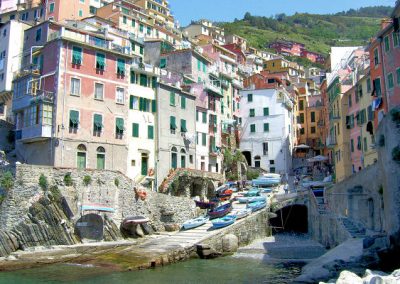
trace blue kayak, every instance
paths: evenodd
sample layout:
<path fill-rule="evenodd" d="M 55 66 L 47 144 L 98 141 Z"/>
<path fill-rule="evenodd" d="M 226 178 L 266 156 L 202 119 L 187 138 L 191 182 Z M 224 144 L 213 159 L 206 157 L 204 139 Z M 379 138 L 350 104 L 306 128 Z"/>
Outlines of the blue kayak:
<path fill-rule="evenodd" d="M 228 226 L 232 224 L 236 221 L 236 216 L 233 215 L 229 215 L 227 216 L 213 220 L 212 222 L 214 230 L 215 229 L 217 229 L 222 228 Z"/>
<path fill-rule="evenodd" d="M 266 197 L 264 196 L 256 196 L 252 197 L 239 197 L 236 199 L 240 202 L 238 203 L 251 203 L 255 202 L 266 201 Z"/>
<path fill-rule="evenodd" d="M 186 230 L 198 227 L 206 223 L 209 219 L 209 217 L 207 216 L 205 217 L 200 217 L 193 219 L 187 221 L 183 223 L 182 228 Z"/>
<path fill-rule="evenodd" d="M 259 202 L 249 203 L 247 206 L 247 208 L 251 209 L 254 212 L 260 210 L 265 207 L 266 207 L 266 201 L 257 201 Z"/>

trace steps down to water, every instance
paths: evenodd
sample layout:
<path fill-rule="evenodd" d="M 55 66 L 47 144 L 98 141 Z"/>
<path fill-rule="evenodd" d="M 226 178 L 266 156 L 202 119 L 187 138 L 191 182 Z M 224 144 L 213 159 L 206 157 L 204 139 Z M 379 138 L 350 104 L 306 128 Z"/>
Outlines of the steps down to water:
<path fill-rule="evenodd" d="M 365 237 L 365 229 L 361 229 L 356 226 L 349 218 L 341 218 L 342 223 L 346 229 L 350 234 L 353 238 L 361 238 Z"/>

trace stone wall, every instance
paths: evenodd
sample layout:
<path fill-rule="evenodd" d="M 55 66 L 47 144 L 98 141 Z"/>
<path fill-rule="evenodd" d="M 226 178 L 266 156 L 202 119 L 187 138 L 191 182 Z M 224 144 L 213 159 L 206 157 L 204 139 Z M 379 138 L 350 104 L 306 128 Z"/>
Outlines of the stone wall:
<path fill-rule="evenodd" d="M 65 227 L 65 222 L 69 222 L 67 230 L 71 230 L 71 239 L 74 234 L 74 224 L 84 214 L 92 212 L 100 215 L 105 219 L 110 220 L 104 234 L 106 236 L 114 236 L 115 232 L 108 230 L 107 228 L 119 227 L 123 219 L 130 216 L 144 215 L 151 220 L 149 224 L 157 231 L 163 231 L 167 228 L 180 226 L 184 221 L 195 216 L 197 212 L 193 201 L 189 198 L 175 197 L 149 191 L 145 191 L 147 195 L 144 200 L 138 198 L 134 190 L 135 186 L 131 180 L 119 172 L 112 171 L 82 170 L 26 165 L 17 165 L 14 172 L 15 178 L 14 188 L 10 190 L 5 199 L 0 206 L 0 229 L 5 236 L 5 242 L 9 242 L 6 234 L 22 224 L 39 224 L 37 228 L 31 227 L 26 234 L 33 239 L 40 239 L 40 245 L 70 244 L 76 242 L 59 242 L 41 235 L 43 231 Z M 57 212 L 67 210 L 63 214 L 55 216 L 54 212 L 43 213 L 55 222 L 46 222 L 44 217 L 37 222 L 31 218 L 33 208 L 39 203 L 47 202 L 50 206 L 43 206 L 47 209 L 51 207 L 53 203 L 47 201 L 52 195 L 53 190 L 65 199 L 64 209 L 53 209 Z M 90 211 L 81 212 L 81 206 L 86 204 L 97 204 L 115 209 L 113 213 L 102 213 Z M 43 174 L 48 182 L 48 190 L 43 190 L 39 185 L 39 178 Z M 26 247 L 35 246 L 35 242 L 27 242 Z M 71 176 L 71 184 L 65 181 L 66 176 Z M 21 239 L 25 233 L 16 238 Z M 84 179 L 90 182 L 84 183 Z"/>

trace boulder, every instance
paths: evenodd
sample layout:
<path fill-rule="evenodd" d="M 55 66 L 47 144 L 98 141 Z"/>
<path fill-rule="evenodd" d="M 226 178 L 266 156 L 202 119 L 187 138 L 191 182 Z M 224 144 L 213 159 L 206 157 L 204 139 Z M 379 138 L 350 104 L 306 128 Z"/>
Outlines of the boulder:
<path fill-rule="evenodd" d="M 239 242 L 238 237 L 232 234 L 227 234 L 229 235 L 225 235 L 222 239 L 222 246 L 223 252 L 231 253 L 236 252 L 239 246 Z"/>
<path fill-rule="evenodd" d="M 349 271 L 342 271 L 336 283 L 337 284 L 363 284 L 363 279 L 354 273 Z"/>
<path fill-rule="evenodd" d="M 165 231 L 170 232 L 178 231 L 180 228 L 181 227 L 177 224 L 173 223 L 166 223 L 168 224 L 164 224 Z"/>

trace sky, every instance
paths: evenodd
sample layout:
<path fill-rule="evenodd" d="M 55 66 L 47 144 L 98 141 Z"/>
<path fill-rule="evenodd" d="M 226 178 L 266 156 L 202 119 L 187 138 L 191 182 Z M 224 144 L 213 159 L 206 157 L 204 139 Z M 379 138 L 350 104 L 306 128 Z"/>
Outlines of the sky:
<path fill-rule="evenodd" d="M 242 19 L 245 13 L 248 12 L 253 15 L 270 17 L 269 16 L 281 13 L 291 15 L 297 12 L 302 13 L 327 14 L 334 13 L 367 6 L 375 6 L 379 5 L 394 6 L 396 0 L 280 0 L 276 1 L 270 0 L 169 0 L 170 6 L 175 18 L 179 22 L 181 26 L 186 26 L 190 24 L 191 20 L 206 19 L 213 21 L 233 21 L 235 18 Z"/>

